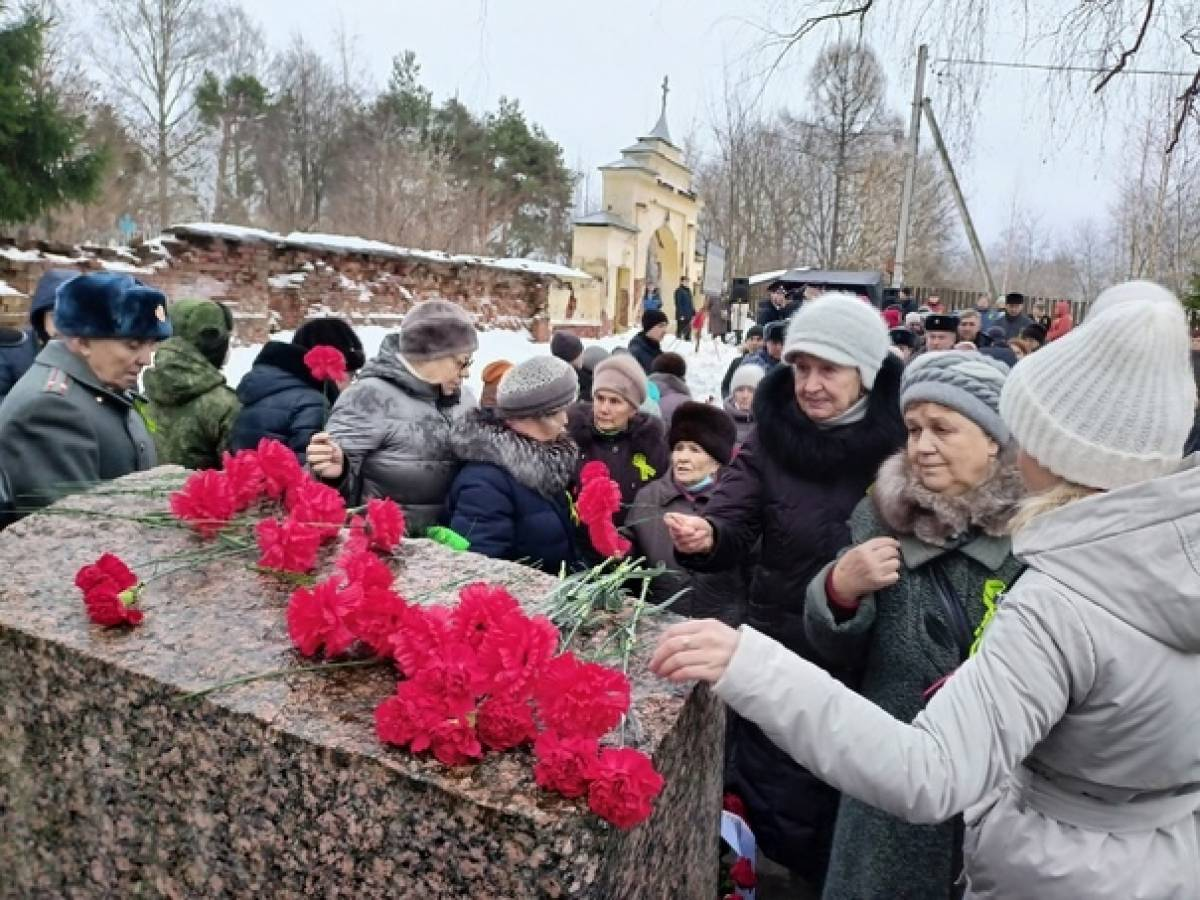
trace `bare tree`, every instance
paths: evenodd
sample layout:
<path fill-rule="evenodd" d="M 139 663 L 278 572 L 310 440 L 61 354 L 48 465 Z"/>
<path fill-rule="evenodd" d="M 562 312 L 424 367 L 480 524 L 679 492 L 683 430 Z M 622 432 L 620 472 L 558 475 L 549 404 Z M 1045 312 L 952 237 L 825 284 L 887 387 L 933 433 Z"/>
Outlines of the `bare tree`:
<path fill-rule="evenodd" d="M 155 174 L 157 227 L 169 225 L 182 198 L 191 199 L 195 191 L 190 179 L 196 164 L 195 151 L 205 136 L 195 110 L 195 90 L 203 73 L 209 47 L 209 20 L 202 0 L 101 0 L 100 11 L 106 26 L 105 33 L 113 33 L 120 52 L 97 52 L 95 56 L 132 127 L 132 134 L 141 146 Z"/>

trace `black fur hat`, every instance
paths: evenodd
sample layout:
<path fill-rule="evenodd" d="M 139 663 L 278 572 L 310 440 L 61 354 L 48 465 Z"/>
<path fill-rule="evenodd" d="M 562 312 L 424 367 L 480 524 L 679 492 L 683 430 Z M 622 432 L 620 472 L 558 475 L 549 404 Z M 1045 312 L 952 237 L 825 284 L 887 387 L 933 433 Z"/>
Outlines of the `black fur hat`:
<path fill-rule="evenodd" d="M 63 282 L 57 289 L 54 311 L 54 321 L 57 331 L 64 336 L 88 338 L 108 338 L 161 341 L 171 337 L 172 331 L 168 317 L 166 296 L 157 289 L 146 285 L 129 275 L 106 272 L 97 272 L 80 275 Z"/>
<path fill-rule="evenodd" d="M 674 448 L 681 440 L 696 443 L 723 466 L 731 464 L 738 433 L 734 421 L 724 410 L 709 404 L 688 400 L 677 407 L 671 418 L 668 440 L 669 447 Z"/>
<path fill-rule="evenodd" d="M 364 350 L 360 340 L 351 325 L 341 319 L 333 317 L 325 317 L 308 321 L 299 327 L 293 335 L 292 343 L 307 350 L 320 346 L 330 346 L 340 351 L 346 360 L 346 366 L 349 371 L 355 372 L 362 368 L 366 361 Z"/>

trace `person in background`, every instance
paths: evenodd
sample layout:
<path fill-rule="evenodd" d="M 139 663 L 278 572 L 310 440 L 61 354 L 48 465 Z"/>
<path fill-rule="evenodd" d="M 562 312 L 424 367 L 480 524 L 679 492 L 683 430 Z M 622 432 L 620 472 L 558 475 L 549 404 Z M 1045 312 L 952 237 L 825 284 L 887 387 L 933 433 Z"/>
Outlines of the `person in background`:
<path fill-rule="evenodd" d="M 154 426 L 152 432 L 159 464 L 175 464 L 190 469 L 220 469 L 222 453 L 229 447 L 234 423 L 240 410 L 240 403 L 221 371 L 227 360 L 233 331 L 233 317 L 228 307 L 215 301 L 199 299 L 184 299 L 171 304 L 168 313 L 173 335 L 157 348 L 152 366 L 143 374 L 143 383 L 148 400 L 147 418 Z"/>
<path fill-rule="evenodd" d="M 294 332 L 291 342 L 271 341 L 262 347 L 252 366 L 237 387 L 237 397 L 242 407 L 235 420 L 229 444 L 232 451 L 255 448 L 262 438 L 274 439 L 288 446 L 302 463 L 306 458 L 306 450 L 314 435 L 322 431 L 339 396 L 349 383 L 337 384 L 316 379 L 303 359 L 316 346 L 329 346 L 341 352 L 345 359 L 348 374 L 358 371 L 366 361 L 361 342 L 348 322 L 335 318 L 321 318 L 307 322 Z"/>
<path fill-rule="evenodd" d="M 1047 332 L 1046 343 L 1052 342 L 1066 335 L 1074 326 L 1070 302 L 1063 300 L 1055 302 L 1054 315 Z"/>
<path fill-rule="evenodd" d="M 679 286 L 675 289 L 674 296 L 676 327 L 676 337 L 682 340 L 691 340 L 692 319 L 696 313 L 692 292 L 686 276 L 681 276 Z"/>
<path fill-rule="evenodd" d="M 764 330 L 764 339 L 763 344 L 757 353 L 745 362 L 759 366 L 764 372 L 768 374 L 781 364 L 788 324 L 786 321 L 777 321 L 769 324 Z"/>
<path fill-rule="evenodd" d="M 642 303 L 642 312 L 655 311 L 662 311 L 662 300 L 657 285 L 653 284 L 647 284 Z"/>
<path fill-rule="evenodd" d="M 609 351 L 598 345 L 592 345 L 585 350 L 581 359 L 581 367 L 578 373 L 580 384 L 580 394 L 579 399 L 583 401 L 591 401 L 593 380 L 595 367 L 609 356 Z"/>
<path fill-rule="evenodd" d="M 496 407 L 498 387 L 501 380 L 507 372 L 513 368 L 514 364 L 507 360 L 502 359 L 491 362 L 481 372 L 482 387 L 479 402 L 481 408 L 489 409 Z"/>
<path fill-rule="evenodd" d="M 582 563 L 576 546 L 567 490 L 577 471 L 578 448 L 566 433 L 567 409 L 577 399 L 577 372 L 570 364 L 552 355 L 529 358 L 511 369 L 500 382 L 495 408 L 472 411 L 455 422 L 450 433 L 450 446 L 462 466 L 451 483 L 447 497 L 449 527 L 470 542 L 472 551 L 493 558 L 523 562 L 552 574 L 576 569 Z"/>
<path fill-rule="evenodd" d="M 898 292 L 897 301 L 901 309 L 903 315 L 906 316 L 916 311 L 916 301 L 910 287 L 901 287 Z"/>
<path fill-rule="evenodd" d="M 337 486 L 350 505 L 357 506 L 372 498 L 390 498 L 403 507 L 409 534 L 421 536 L 433 525 L 442 524 L 446 495 L 460 465 L 450 445 L 450 427 L 477 406 L 474 396 L 462 384 L 469 373 L 479 338 L 472 317 L 458 305 L 445 300 L 431 300 L 418 303 L 404 315 L 399 333 L 388 334 L 376 356 L 363 369 L 358 380 L 340 395 L 324 431 L 315 435 L 306 452 L 309 465 L 318 477 Z"/>
<path fill-rule="evenodd" d="M 889 330 L 889 335 L 892 345 L 892 352 L 900 359 L 902 363 L 907 364 L 913 357 L 917 350 L 918 343 L 916 335 L 906 328 L 894 328 Z"/>
<path fill-rule="evenodd" d="M 980 347 L 980 352 L 984 355 L 998 360 L 1011 368 L 1016 365 L 1018 358 L 1012 349 L 1005 335 L 1003 327 L 994 325 L 987 332 L 987 343 Z"/>
<path fill-rule="evenodd" d="M 555 331 L 551 338 L 550 345 L 550 351 L 552 355 L 570 364 L 577 372 L 581 369 L 584 347 L 580 338 L 571 332 L 563 331 Z"/>
<path fill-rule="evenodd" d="M 905 430 L 898 401 L 903 365 L 891 354 L 888 333 L 877 310 L 846 294 L 830 293 L 796 313 L 787 332 L 783 365 L 764 377 L 754 396 L 755 427 L 701 516 L 671 514 L 666 517 L 679 564 L 695 572 L 717 572 L 739 567 L 762 542 L 748 598 L 746 621 L 807 658 L 814 658 L 804 630 L 804 586 L 850 541 L 849 516 L 869 488 L 882 462 L 904 444 Z M 765 856 L 796 871 L 801 878 L 818 888 L 824 878 L 838 800 L 837 792 L 791 761 L 752 722 L 738 721 L 730 787 L 747 803 L 750 825 Z M 838 669 L 837 676 L 853 681 L 856 673 Z"/>
<path fill-rule="evenodd" d="M 650 383 L 657 386 L 659 395 L 657 399 L 661 417 L 665 428 L 669 429 L 673 413 L 683 403 L 692 399 L 686 380 L 687 364 L 683 357 L 673 352 L 664 352 L 655 359 L 649 379 Z"/>
<path fill-rule="evenodd" d="M 1033 353 L 1038 348 L 1035 342 L 1025 338 L 1019 337 L 1008 342 L 1009 348 L 1018 362 Z"/>
<path fill-rule="evenodd" d="M 662 351 L 661 342 L 666 333 L 669 319 L 662 310 L 649 310 L 643 314 L 640 332 L 629 341 L 628 349 L 647 375 L 651 374 L 654 361 Z"/>
<path fill-rule="evenodd" d="M 978 345 L 983 335 L 981 329 L 981 318 L 978 312 L 972 308 L 958 313 L 958 320 L 957 339 L 961 342 L 968 342 Z"/>
<path fill-rule="evenodd" d="M 707 404 L 690 401 L 680 406 L 672 420 L 668 438 L 671 454 L 670 470 L 638 491 L 628 520 L 636 549 L 652 565 L 664 565 L 668 571 L 650 582 L 649 594 L 655 604 L 661 604 L 675 597 L 670 611 L 691 618 L 716 618 L 736 628 L 742 620 L 744 599 L 748 581 L 749 565 L 710 574 L 691 573 L 677 565 L 670 535 L 663 518 L 668 512 L 702 516 L 713 492 L 727 471 L 735 450 L 736 430 L 731 419 L 719 409 Z"/>
<path fill-rule="evenodd" d="M 57 290 L 60 285 L 77 276 L 79 272 L 74 270 L 52 269 L 43 274 L 36 285 L 30 306 L 27 329 L 0 328 L 0 403 L 31 366 L 38 354 L 57 333 L 54 322 L 53 309 Z"/>
<path fill-rule="evenodd" d="M 901 327 L 903 319 L 903 315 L 899 306 L 894 304 L 885 308 L 882 313 L 885 323 L 889 330 L 893 328 Z"/>
<path fill-rule="evenodd" d="M 1052 322 L 1051 318 L 1047 311 L 1046 302 L 1040 299 L 1034 301 L 1030 315 L 1034 322 L 1041 327 L 1043 331 L 1048 332 Z"/>
<path fill-rule="evenodd" d="M 1200 829 L 1200 749 L 1196 692 L 1200 679 L 1200 572 L 1200 460 L 1182 458 L 1181 447 L 1193 414 L 1196 388 L 1188 366 L 1185 311 L 1169 290 L 1147 282 L 1128 282 L 1103 291 L 1081 326 L 1015 367 L 1003 387 L 999 412 L 1019 448 L 1018 466 L 1030 496 L 1013 520 L 1013 554 L 1028 567 L 997 608 L 973 655 L 943 684 L 912 724 L 899 720 L 751 628 L 737 632 L 716 621 L 681 623 L 666 630 L 650 669 L 678 681 L 702 679 L 736 712 L 758 722 L 793 757 L 866 804 L 915 824 L 935 824 L 967 811 L 961 886 L 969 897 L 1075 900 L 1079 898 L 1193 898 L 1200 883 L 1196 842 Z"/>
<path fill-rule="evenodd" d="M 775 281 L 769 286 L 767 298 L 760 302 L 756 321 L 758 325 L 764 328 L 774 322 L 786 322 L 800 307 L 802 299 L 798 296 L 789 297 L 787 285 L 780 281 Z"/>
<path fill-rule="evenodd" d="M 753 401 L 755 392 L 765 373 L 759 365 L 748 364 L 735 372 L 730 384 L 730 389 L 724 400 L 724 409 L 736 425 L 738 447 L 744 444 L 753 428 L 754 421 L 753 410 Z"/>
<path fill-rule="evenodd" d="M 691 320 L 691 327 L 693 336 L 695 353 L 699 353 L 702 339 L 708 314 L 708 309 L 707 305 L 702 305 L 697 308 Z M 714 339 L 719 336 L 713 334 Z"/>
<path fill-rule="evenodd" d="M 1035 324 L 1026 327 L 1019 336 L 1028 343 L 1033 344 L 1033 350 L 1037 350 L 1046 344 L 1047 332 L 1040 324 Z"/>
<path fill-rule="evenodd" d="M 926 694 L 965 661 L 991 603 L 1014 582 L 1022 567 L 1012 555 L 1008 528 L 1024 494 L 1013 445 L 998 410 L 1006 367 L 977 353 L 935 352 L 917 358 L 904 374 L 899 398 L 909 432 L 907 446 L 883 463 L 870 493 L 850 516 L 851 545 L 809 583 L 805 606 L 805 627 L 808 640 L 827 664 L 864 671 L 861 694 L 901 721 L 911 722 L 924 707 Z M 894 897 L 954 900 L 961 864 L 961 820 L 934 825 L 912 825 L 845 795 L 838 811 L 825 900 L 883 900 Z"/>
<path fill-rule="evenodd" d="M 914 351 L 914 355 L 922 351 L 925 343 L 924 338 L 925 333 L 924 328 L 924 314 L 917 312 L 906 314 L 904 327 L 908 330 L 915 336 L 917 343 L 916 347 Z"/>
<path fill-rule="evenodd" d="M 721 392 L 723 397 L 727 397 L 730 392 L 730 385 L 733 374 L 742 363 L 753 359 L 763 345 L 763 327 L 756 324 L 746 330 L 742 348 L 742 354 L 736 357 L 730 364 L 725 373 L 721 383 Z"/>
<path fill-rule="evenodd" d="M 925 347 L 924 352 L 930 352 L 952 350 L 958 340 L 959 320 L 957 316 L 931 313 L 924 319 L 925 341 Z"/>
<path fill-rule="evenodd" d="M 1003 328 L 1005 340 L 1011 341 L 1021 336 L 1023 329 L 1035 322 L 1024 311 L 1026 301 L 1024 295 L 1016 292 L 1005 294 L 1005 313 L 996 319 L 995 324 Z"/>
<path fill-rule="evenodd" d="M 150 363 L 156 345 L 171 336 L 165 294 L 127 275 L 103 272 L 80 275 L 63 282 L 57 291 L 53 316 L 57 337 L 49 341 L 0 405 L 0 462 L 8 479 L 13 518 L 97 483 L 152 468 L 157 461 L 154 443 L 137 405 L 142 402 L 136 392 L 141 373 Z"/>
<path fill-rule="evenodd" d="M 977 299 L 975 305 L 975 311 L 979 314 L 980 320 L 980 332 L 985 334 L 995 325 L 998 312 L 992 309 L 992 301 L 990 297 L 986 295 L 980 295 Z"/>
<path fill-rule="evenodd" d="M 633 358 L 626 354 L 611 356 L 597 366 L 594 377 L 592 403 L 576 403 L 568 412 L 568 431 L 581 452 L 580 467 L 592 460 L 602 461 L 621 490 L 622 508 L 613 519 L 618 526 L 623 525 L 629 507 L 640 489 L 666 471 L 669 459 L 665 431 L 660 420 L 638 410 L 647 399 L 647 378 Z"/>
<path fill-rule="evenodd" d="M 942 302 L 938 296 L 934 295 L 927 298 L 926 304 L 925 304 L 929 313 L 941 315 L 944 311 Z"/>

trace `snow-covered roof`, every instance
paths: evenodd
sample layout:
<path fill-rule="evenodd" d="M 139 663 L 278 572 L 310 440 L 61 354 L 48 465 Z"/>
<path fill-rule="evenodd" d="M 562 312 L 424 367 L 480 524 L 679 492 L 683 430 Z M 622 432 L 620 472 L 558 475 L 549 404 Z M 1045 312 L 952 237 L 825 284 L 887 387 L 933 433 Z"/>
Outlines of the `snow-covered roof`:
<path fill-rule="evenodd" d="M 9 296 L 24 297 L 26 295 L 14 288 L 6 282 L 0 279 L 0 296 Z"/>
<path fill-rule="evenodd" d="M 0 247 L 0 256 L 15 262 L 28 262 L 37 261 L 42 258 L 40 252 L 36 250 L 23 251 L 13 247 Z"/>
<path fill-rule="evenodd" d="M 103 260 L 98 260 L 100 266 L 107 271 L 133 275 L 150 275 L 154 274 L 154 270 L 150 268 L 138 266 L 119 261 Z"/>
<path fill-rule="evenodd" d="M 280 275 L 269 276 L 267 280 L 270 287 L 276 289 L 281 290 L 293 288 L 299 288 L 305 281 L 308 275 L 304 272 L 294 272 Z"/>
<path fill-rule="evenodd" d="M 352 253 L 394 258 L 421 259 L 450 264 L 471 265 L 513 271 L 520 271 L 564 279 L 591 280 L 591 276 L 579 270 L 557 264 L 525 259 L 501 259 L 465 254 L 453 255 L 440 251 L 431 251 L 402 247 L 376 240 L 347 235 L 295 232 L 284 235 L 262 230 L 212 223 L 187 223 L 168 227 L 167 233 L 199 235 L 236 241 L 251 240 L 327 252 Z"/>
<path fill-rule="evenodd" d="M 638 170 L 657 175 L 655 170 L 633 159 L 623 158 L 598 167 L 602 170 Z M 635 149 L 633 148 L 626 148 L 629 150 Z"/>
<path fill-rule="evenodd" d="M 750 276 L 748 281 L 751 286 L 757 285 L 766 282 L 771 282 L 785 275 L 790 269 L 785 269 L 759 273 Z"/>
<path fill-rule="evenodd" d="M 636 233 L 638 229 L 634 225 L 618 215 L 609 211 L 605 210 L 596 212 L 574 219 L 574 224 L 584 226 L 609 226 Z"/>

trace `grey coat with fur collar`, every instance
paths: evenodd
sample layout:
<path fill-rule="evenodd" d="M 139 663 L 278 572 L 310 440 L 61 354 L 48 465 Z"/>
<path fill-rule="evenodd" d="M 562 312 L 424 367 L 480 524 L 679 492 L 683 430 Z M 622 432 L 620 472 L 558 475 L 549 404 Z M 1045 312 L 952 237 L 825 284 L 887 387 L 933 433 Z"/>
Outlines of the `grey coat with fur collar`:
<path fill-rule="evenodd" d="M 948 498 L 921 488 L 901 451 L 883 464 L 871 495 L 861 502 L 850 519 L 853 545 L 888 535 L 900 541 L 902 565 L 898 584 L 863 599 L 854 616 L 834 615 L 825 588 L 832 562 L 809 586 L 804 625 L 813 647 L 832 664 L 864 667 L 861 693 L 900 720 L 910 723 L 925 706 L 923 693 L 960 664 L 963 636 L 935 583 L 935 571 L 940 571 L 960 602 L 972 639 L 986 612 L 985 591 L 992 596 L 1011 585 L 1023 568 L 1012 555 L 1007 528 L 1021 494 L 1020 477 L 1009 454 L 988 481 L 964 497 Z M 839 811 L 823 900 L 868 900 L 872 898 L 950 898 L 961 867 L 957 820 L 935 825 L 912 825 L 843 794 Z"/>

